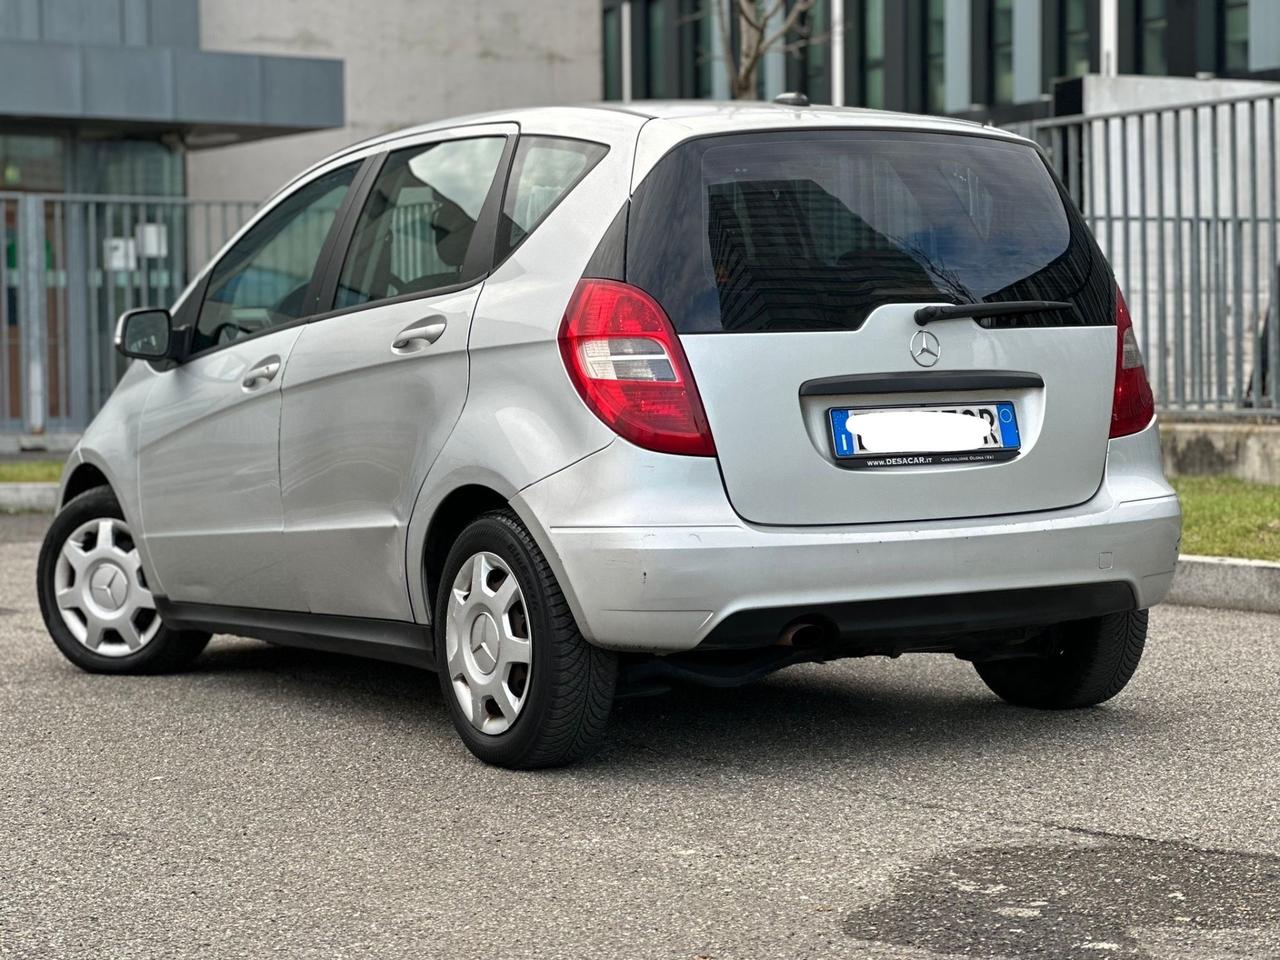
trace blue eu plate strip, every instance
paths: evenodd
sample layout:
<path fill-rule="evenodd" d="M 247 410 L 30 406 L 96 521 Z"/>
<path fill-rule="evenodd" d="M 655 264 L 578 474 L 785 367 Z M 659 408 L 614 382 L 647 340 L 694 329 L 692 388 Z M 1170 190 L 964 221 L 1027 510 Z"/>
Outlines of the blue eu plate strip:
<path fill-rule="evenodd" d="M 1004 448 L 1021 448 L 1020 437 L 1014 406 L 1012 402 L 1001 402 L 996 404 L 996 410 L 1000 425 L 1002 444 Z"/>
<path fill-rule="evenodd" d="M 848 422 L 852 414 L 851 410 L 832 409 L 830 413 L 830 423 L 834 448 L 837 457 L 842 458 L 856 456 L 852 433 L 848 430 Z"/>

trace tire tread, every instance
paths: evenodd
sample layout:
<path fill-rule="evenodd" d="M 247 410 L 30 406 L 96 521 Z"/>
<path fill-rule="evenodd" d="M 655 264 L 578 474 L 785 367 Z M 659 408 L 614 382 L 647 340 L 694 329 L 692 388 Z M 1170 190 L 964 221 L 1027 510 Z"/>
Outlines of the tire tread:
<path fill-rule="evenodd" d="M 1058 629 L 1065 635 L 1059 656 L 974 663 L 979 676 L 994 693 L 1014 705 L 1045 709 L 1074 709 L 1098 705 L 1117 695 L 1134 675 L 1144 650 L 1148 627 L 1148 610 L 1137 610 L 1061 625 Z"/>
<path fill-rule="evenodd" d="M 125 657 L 109 658 L 97 655 L 80 645 L 67 631 L 50 599 L 53 568 L 64 541 L 74 527 L 92 517 L 112 517 L 124 520 L 123 510 L 110 487 L 94 487 L 69 500 L 58 513 L 45 536 L 37 561 L 37 592 L 41 612 L 54 643 L 68 660 L 87 672 L 114 674 L 156 674 L 180 671 L 190 666 L 209 642 L 210 634 L 198 631 L 170 629 L 162 623 L 158 632 L 142 650 Z"/>
<path fill-rule="evenodd" d="M 549 698 L 540 726 L 523 751 L 477 749 L 475 735 L 455 710 L 448 687 L 446 668 L 440 672 L 455 724 L 466 743 L 486 761 L 516 769 L 538 769 L 572 764 L 591 755 L 603 741 L 616 687 L 618 669 L 616 656 L 589 643 L 582 635 L 563 592 L 545 556 L 516 514 L 509 508 L 482 513 L 459 537 L 460 543 L 471 530 L 488 523 L 500 526 L 518 545 L 527 558 L 537 582 L 538 597 L 526 597 L 526 603 L 540 603 L 550 634 L 534 640 L 548 645 L 550 664 Z M 436 611 L 443 630 L 443 598 L 448 590 L 449 576 L 441 579 Z M 443 636 L 437 638 L 443 668 Z M 445 570 L 454 566 L 452 555 Z"/>

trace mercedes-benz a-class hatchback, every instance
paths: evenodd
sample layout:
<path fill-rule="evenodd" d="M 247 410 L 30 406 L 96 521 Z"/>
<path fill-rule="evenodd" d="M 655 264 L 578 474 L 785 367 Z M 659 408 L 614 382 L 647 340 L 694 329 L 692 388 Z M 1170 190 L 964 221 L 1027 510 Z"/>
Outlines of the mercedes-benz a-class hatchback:
<path fill-rule="evenodd" d="M 654 104 L 513 111 L 424 126 L 353 146 L 289 183 L 239 232 L 172 307 L 125 314 L 117 347 L 135 361 L 70 458 L 38 570 L 41 609 L 57 647 L 81 668 L 109 674 L 174 669 L 192 662 L 215 631 L 432 667 L 461 738 L 480 759 L 510 767 L 545 767 L 581 758 L 600 742 L 614 696 L 688 682 L 737 685 L 798 662 L 933 650 L 971 661 L 987 687 L 1012 704 L 1050 709 L 1094 705 L 1118 693 L 1136 669 L 1151 607 L 1168 591 L 1181 532 L 1178 501 L 1162 475 L 1153 400 L 1125 302 L 1096 243 L 1035 144 L 997 129 L 907 115 L 791 105 Z"/>

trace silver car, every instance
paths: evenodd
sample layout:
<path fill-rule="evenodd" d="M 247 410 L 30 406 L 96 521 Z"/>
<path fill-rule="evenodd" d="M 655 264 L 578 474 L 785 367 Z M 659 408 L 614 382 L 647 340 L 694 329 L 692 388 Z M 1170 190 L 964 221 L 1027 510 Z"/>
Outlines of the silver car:
<path fill-rule="evenodd" d="M 145 309 L 121 317 L 116 344 L 135 361 L 66 464 L 59 511 L 38 560 L 40 606 L 57 647 L 85 670 L 124 674 L 187 666 L 216 631 L 434 668 L 461 740 L 485 762 L 524 769 L 583 758 L 600 742 L 615 695 L 684 683 L 741 684 L 797 662 L 932 650 L 967 659 L 994 693 L 1020 707 L 1083 708 L 1115 696 L 1133 674 L 1145 641 L 1148 608 L 1167 594 L 1179 545 L 1180 505 L 1162 474 L 1154 405 L 1128 312 L 1106 260 L 1034 144 L 1003 131 L 962 122 L 862 110 L 695 102 L 520 110 L 423 126 L 353 146 L 314 167 L 279 191 L 167 310 Z"/>

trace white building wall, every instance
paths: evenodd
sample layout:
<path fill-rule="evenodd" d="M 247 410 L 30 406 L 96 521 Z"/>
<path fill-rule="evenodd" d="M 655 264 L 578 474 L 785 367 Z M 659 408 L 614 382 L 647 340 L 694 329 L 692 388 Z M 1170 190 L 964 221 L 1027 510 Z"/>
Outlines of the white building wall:
<path fill-rule="evenodd" d="M 346 128 L 249 144 L 192 152 L 188 161 L 188 194 L 201 199 L 263 199 L 306 165 L 351 142 L 421 122 L 473 112 L 519 106 L 594 101 L 602 97 L 601 6 L 596 0 L 221 0 L 201 0 L 200 32 L 204 49 L 333 57 L 345 60 Z"/>

